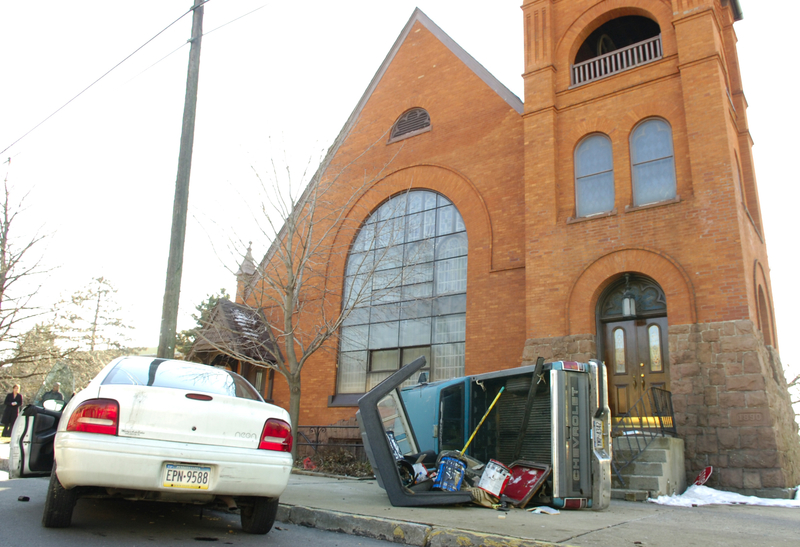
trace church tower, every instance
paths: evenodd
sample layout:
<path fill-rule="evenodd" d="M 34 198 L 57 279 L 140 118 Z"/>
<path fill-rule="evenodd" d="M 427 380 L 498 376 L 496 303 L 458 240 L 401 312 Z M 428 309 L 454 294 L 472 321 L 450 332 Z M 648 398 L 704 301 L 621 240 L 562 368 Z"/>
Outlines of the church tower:
<path fill-rule="evenodd" d="M 708 465 L 722 467 L 717 480 L 720 487 L 752 491 L 790 487 L 800 482 L 800 447 L 778 351 L 767 253 L 762 226 L 746 111 L 737 57 L 734 22 L 743 18 L 738 0 L 528 0 L 522 5 L 525 38 L 524 111 L 526 238 L 526 361 L 537 357 L 582 359 L 597 356 L 607 363 L 612 414 L 623 417 L 651 386 L 671 391 L 678 436 L 684 440 L 687 477 Z"/>

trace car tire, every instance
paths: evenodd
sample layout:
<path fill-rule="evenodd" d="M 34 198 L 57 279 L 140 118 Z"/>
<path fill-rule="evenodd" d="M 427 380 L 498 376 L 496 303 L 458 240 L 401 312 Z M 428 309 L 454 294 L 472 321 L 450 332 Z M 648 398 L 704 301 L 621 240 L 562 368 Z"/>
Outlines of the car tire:
<path fill-rule="evenodd" d="M 69 527 L 71 523 L 72 514 L 78 498 L 78 493 L 76 489 L 67 490 L 62 486 L 57 477 L 55 464 L 54 463 L 46 496 L 44 511 L 42 521 L 43 526 L 49 528 L 60 528 Z"/>
<path fill-rule="evenodd" d="M 241 522 L 243 531 L 252 534 L 266 534 L 271 530 L 276 516 L 279 502 L 279 498 L 274 498 L 256 497 L 248 500 L 240 505 Z"/>

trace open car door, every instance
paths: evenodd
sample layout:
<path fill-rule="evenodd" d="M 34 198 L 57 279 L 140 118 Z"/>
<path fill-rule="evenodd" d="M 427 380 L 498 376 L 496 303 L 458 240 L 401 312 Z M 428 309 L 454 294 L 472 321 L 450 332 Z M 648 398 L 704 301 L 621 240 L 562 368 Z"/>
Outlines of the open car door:
<path fill-rule="evenodd" d="M 58 425 L 64 405 L 64 401 L 50 400 L 43 402 L 44 406 L 28 405 L 23 408 L 11 432 L 9 452 L 9 478 L 19 478 L 49 476 L 53 467 L 54 455 L 54 441 Z"/>
<path fill-rule="evenodd" d="M 398 468 L 392 445 L 393 439 L 404 455 L 414 451 L 418 445 L 398 390 L 402 383 L 426 365 L 425 357 L 420 357 L 400 369 L 359 399 L 357 416 L 366 452 L 380 485 L 384 488 L 392 505 L 400 507 L 440 505 L 446 505 L 471 502 L 473 498 L 469 491 L 414 491 L 404 486 Z"/>

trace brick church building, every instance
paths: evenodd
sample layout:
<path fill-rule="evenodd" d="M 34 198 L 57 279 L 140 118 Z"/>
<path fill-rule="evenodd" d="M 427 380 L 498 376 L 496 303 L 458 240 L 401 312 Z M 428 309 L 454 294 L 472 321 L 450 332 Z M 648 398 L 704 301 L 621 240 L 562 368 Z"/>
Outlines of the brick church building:
<path fill-rule="evenodd" d="M 313 286 L 328 295 L 319 317 L 353 305 L 339 331 L 303 366 L 300 425 L 325 425 L 353 418 L 359 397 L 400 366 L 424 354 L 432 380 L 521 366 L 538 358 L 586 361 L 595 357 L 607 363 L 611 416 L 625 415 L 651 386 L 670 391 L 678 435 L 683 442 L 687 478 L 709 465 L 715 466 L 712 486 L 743 491 L 785 489 L 800 484 L 800 445 L 778 350 L 769 269 L 733 24 L 742 17 L 738 0 L 524 0 L 524 97 L 519 99 L 419 10 L 414 12 L 329 151 L 313 182 L 326 188 L 326 203 L 340 211 L 324 229 L 328 250 Z M 238 302 L 253 305 L 253 289 L 275 254 L 271 251 L 259 264 L 248 255 L 240 270 Z M 268 389 L 275 403 L 288 407 L 287 383 L 276 374 Z"/>

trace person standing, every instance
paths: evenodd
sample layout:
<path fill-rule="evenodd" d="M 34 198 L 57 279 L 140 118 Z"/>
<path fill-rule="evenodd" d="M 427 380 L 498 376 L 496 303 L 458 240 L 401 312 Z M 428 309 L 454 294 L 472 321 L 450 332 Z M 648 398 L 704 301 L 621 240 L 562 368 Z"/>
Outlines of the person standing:
<path fill-rule="evenodd" d="M 7 394 L 4 402 L 5 408 L 3 413 L 1 422 L 4 427 L 2 434 L 2 437 L 10 437 L 11 431 L 18 416 L 23 403 L 22 397 L 20 393 L 20 384 L 15 384 L 12 389 L 12 392 Z"/>
<path fill-rule="evenodd" d="M 56 381 L 53 385 L 51 390 L 43 395 L 42 399 L 42 403 L 47 400 L 56 400 L 60 401 L 63 400 L 63 396 L 60 392 L 60 383 Z"/>

